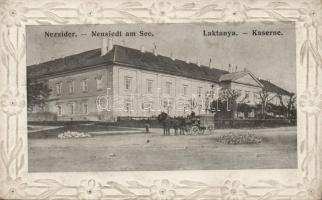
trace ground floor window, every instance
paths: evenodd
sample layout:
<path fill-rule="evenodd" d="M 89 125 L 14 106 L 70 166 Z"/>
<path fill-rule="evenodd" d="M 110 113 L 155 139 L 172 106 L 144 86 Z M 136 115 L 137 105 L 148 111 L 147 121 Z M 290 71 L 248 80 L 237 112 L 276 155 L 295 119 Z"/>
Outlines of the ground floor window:
<path fill-rule="evenodd" d="M 87 103 L 83 103 L 82 108 L 83 115 L 84 114 L 86 114 L 87 116 L 88 112 L 88 104 Z"/>
<path fill-rule="evenodd" d="M 57 115 L 60 116 L 63 114 L 63 109 L 61 104 L 60 104 L 56 106 L 57 111 Z"/>

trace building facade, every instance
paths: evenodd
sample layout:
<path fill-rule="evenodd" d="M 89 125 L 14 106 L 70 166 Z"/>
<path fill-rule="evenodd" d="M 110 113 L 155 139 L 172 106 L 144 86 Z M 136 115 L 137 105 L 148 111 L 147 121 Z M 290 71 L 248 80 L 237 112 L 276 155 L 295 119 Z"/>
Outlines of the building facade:
<path fill-rule="evenodd" d="M 30 112 L 48 112 L 57 114 L 57 120 L 91 120 L 114 121 L 121 116 L 144 117 L 156 116 L 161 112 L 166 112 L 172 116 L 186 116 L 193 111 L 198 114 L 208 113 L 206 105 L 209 91 L 214 91 L 213 98 L 218 98 L 221 88 L 230 89 L 240 91 L 241 95 L 238 100 L 253 105 L 258 103 L 258 94 L 265 86 L 250 71 L 230 72 L 214 68 L 159 55 L 155 52 L 147 52 L 118 45 L 114 45 L 110 42 L 104 41 L 101 48 L 27 67 L 28 79 L 46 82 L 51 91 L 44 107 L 40 109 L 36 107 Z M 248 116 L 254 117 L 254 114 Z"/>

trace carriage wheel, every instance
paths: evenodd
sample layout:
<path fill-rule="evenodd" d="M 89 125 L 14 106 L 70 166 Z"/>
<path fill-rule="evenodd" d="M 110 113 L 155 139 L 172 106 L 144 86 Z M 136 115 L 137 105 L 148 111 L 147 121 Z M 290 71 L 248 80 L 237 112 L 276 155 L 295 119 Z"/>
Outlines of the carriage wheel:
<path fill-rule="evenodd" d="M 190 130 L 190 135 L 198 135 L 199 134 L 199 130 L 198 126 L 192 126 Z"/>
<path fill-rule="evenodd" d="M 214 125 L 209 125 L 207 126 L 207 130 L 211 135 L 213 133 L 214 129 Z"/>

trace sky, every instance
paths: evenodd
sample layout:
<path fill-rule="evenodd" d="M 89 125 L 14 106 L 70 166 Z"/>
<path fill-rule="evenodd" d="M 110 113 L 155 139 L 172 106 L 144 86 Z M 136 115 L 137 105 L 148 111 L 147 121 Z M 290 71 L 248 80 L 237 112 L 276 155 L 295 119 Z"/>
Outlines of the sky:
<path fill-rule="evenodd" d="M 138 49 L 144 46 L 146 51 L 152 51 L 155 46 L 159 54 L 166 56 L 172 55 L 177 59 L 185 60 L 189 59 L 192 62 L 197 62 L 198 58 L 202 65 L 208 66 L 211 58 L 211 66 L 219 69 L 228 70 L 229 64 L 240 71 L 246 68 L 259 78 L 268 80 L 281 87 L 291 92 L 296 92 L 296 56 L 295 23 L 289 23 L 275 22 L 271 24 L 256 22 L 249 22 L 241 24 L 234 25 L 223 23 L 187 24 L 138 24 L 106 25 L 70 25 L 40 26 L 38 25 L 26 27 L 27 58 L 27 66 L 83 52 L 89 50 L 96 49 L 101 47 L 102 37 L 92 37 L 91 32 L 94 31 L 102 32 L 115 31 L 122 31 L 123 37 L 113 37 L 113 43 L 116 44 Z M 45 37 L 45 31 L 54 32 L 68 31 L 77 33 L 77 37 L 65 38 L 55 38 Z M 235 37 L 219 36 L 203 36 L 203 30 L 210 31 L 234 31 L 239 35 Z M 280 36 L 252 36 L 252 30 L 273 31 L 280 31 L 284 34 Z M 140 31 L 151 32 L 154 36 L 144 36 L 126 37 L 124 32 L 134 32 L 138 33 Z"/>

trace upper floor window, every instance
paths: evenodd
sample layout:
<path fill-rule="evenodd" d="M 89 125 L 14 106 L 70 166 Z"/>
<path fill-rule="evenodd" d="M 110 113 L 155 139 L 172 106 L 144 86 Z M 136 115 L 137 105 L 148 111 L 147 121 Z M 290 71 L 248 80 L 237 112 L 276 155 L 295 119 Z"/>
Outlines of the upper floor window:
<path fill-rule="evenodd" d="M 249 103 L 250 101 L 250 92 L 249 91 L 245 91 L 245 97 L 244 97 L 246 102 Z"/>
<path fill-rule="evenodd" d="M 95 78 L 96 80 L 96 88 L 97 90 L 101 90 L 103 87 L 103 85 L 102 76 L 97 77 Z"/>
<path fill-rule="evenodd" d="M 147 93 L 152 93 L 153 81 L 151 80 L 147 80 Z"/>
<path fill-rule="evenodd" d="M 131 90 L 132 78 L 133 77 L 127 77 L 129 76 L 125 77 L 125 89 L 127 90 Z"/>
<path fill-rule="evenodd" d="M 62 83 L 60 82 L 61 83 L 56 83 L 56 93 L 57 95 L 61 95 L 62 89 Z"/>
<path fill-rule="evenodd" d="M 183 85 L 183 95 L 186 96 L 187 96 L 188 92 L 188 85 Z"/>
<path fill-rule="evenodd" d="M 88 90 L 88 81 L 89 80 L 85 79 L 81 81 L 82 91 L 83 92 L 87 92 Z"/>
<path fill-rule="evenodd" d="M 171 82 L 166 82 L 166 94 L 170 94 L 169 95 L 171 94 L 171 90 L 172 84 Z"/>
<path fill-rule="evenodd" d="M 70 94 L 74 93 L 74 81 L 69 81 L 68 84 L 69 92 Z"/>
<path fill-rule="evenodd" d="M 198 91 L 197 91 L 199 98 L 201 96 L 202 92 L 202 87 L 198 87 Z"/>

